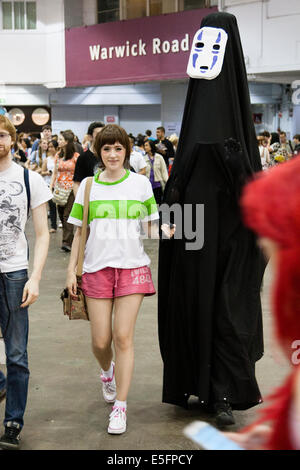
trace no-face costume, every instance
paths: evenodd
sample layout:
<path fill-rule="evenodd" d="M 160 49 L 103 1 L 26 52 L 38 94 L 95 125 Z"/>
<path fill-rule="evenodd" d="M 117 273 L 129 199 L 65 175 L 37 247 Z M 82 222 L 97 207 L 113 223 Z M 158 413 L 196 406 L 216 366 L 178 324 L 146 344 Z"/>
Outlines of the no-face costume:
<path fill-rule="evenodd" d="M 206 17 L 194 38 L 187 70 L 190 77 L 179 143 L 171 174 L 165 190 L 164 201 L 165 205 L 180 204 L 184 218 L 188 205 L 193 208 L 193 227 L 197 224 L 195 207 L 200 204 L 204 205 L 204 243 L 202 248 L 194 249 L 187 248 L 188 237 L 183 233 L 182 239 L 160 240 L 158 308 L 159 340 L 164 366 L 163 389 L 163 402 L 186 406 L 189 396 L 194 395 L 204 404 L 226 401 L 235 409 L 246 409 L 259 403 L 261 396 L 255 377 L 255 362 L 263 355 L 262 317 L 260 297 L 260 289 L 265 263 L 254 236 L 243 224 L 238 202 L 242 186 L 261 166 L 252 117 L 244 58 L 235 16 L 225 13 L 216 13 Z"/>

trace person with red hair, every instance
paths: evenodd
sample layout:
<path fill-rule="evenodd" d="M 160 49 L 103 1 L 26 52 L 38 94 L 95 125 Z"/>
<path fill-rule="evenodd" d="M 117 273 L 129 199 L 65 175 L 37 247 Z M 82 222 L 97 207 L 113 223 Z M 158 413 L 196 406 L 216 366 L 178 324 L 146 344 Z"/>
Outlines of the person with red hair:
<path fill-rule="evenodd" d="M 246 225 L 256 232 L 259 236 L 259 243 L 271 262 L 275 273 L 274 283 L 272 293 L 273 312 L 275 319 L 276 336 L 283 351 L 292 364 L 292 370 L 284 384 L 269 397 L 270 404 L 260 412 L 261 416 L 255 423 L 238 433 L 226 433 L 226 435 L 246 449 L 285 450 L 300 450 L 300 361 L 293 349 L 300 339 L 300 156 L 271 170 L 266 174 L 259 174 L 256 179 L 245 187 L 241 200 L 241 205 Z M 265 426 L 266 422 L 270 422 L 271 426 Z"/>

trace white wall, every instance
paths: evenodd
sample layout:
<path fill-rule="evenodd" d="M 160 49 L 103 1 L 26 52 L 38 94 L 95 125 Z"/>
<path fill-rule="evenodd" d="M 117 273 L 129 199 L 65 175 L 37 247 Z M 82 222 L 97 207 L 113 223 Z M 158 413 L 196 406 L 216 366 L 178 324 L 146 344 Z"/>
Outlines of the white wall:
<path fill-rule="evenodd" d="M 24 30 L 12 31 L 2 30 L 2 17 L 0 17 L 0 82 L 8 84 L 44 84 L 49 87 L 58 87 L 65 86 L 65 56 L 64 23 L 64 0 L 37 0 L 37 29 L 28 31 Z"/>
<path fill-rule="evenodd" d="M 265 104 L 256 104 L 252 106 L 252 113 L 262 113 L 262 124 L 254 124 L 256 135 L 263 131 L 266 130 L 270 132 L 275 132 L 278 127 L 278 109 L 277 105 Z"/>
<path fill-rule="evenodd" d="M 186 94 L 188 85 L 188 79 L 187 81 L 178 83 L 161 83 L 162 105 L 161 116 L 162 123 L 167 129 L 168 123 L 174 123 L 177 128 L 177 133 L 179 136 L 180 131 L 184 108 L 186 98 Z M 166 132 L 167 136 L 168 134 L 167 130 Z"/>
<path fill-rule="evenodd" d="M 149 84 L 134 84 L 126 85 L 102 86 L 75 88 L 68 88 L 61 90 L 52 90 L 50 98 L 50 103 L 54 105 L 97 105 L 132 105 L 161 104 L 161 98 L 160 83 L 151 83 Z"/>
<path fill-rule="evenodd" d="M 160 114 L 160 105 L 132 106 L 108 106 L 96 105 L 92 106 L 80 105 L 56 105 L 52 107 L 52 123 L 53 133 L 58 134 L 61 130 L 72 129 L 81 141 L 86 132 L 90 123 L 94 121 L 104 121 L 104 115 L 113 115 L 118 117 L 119 123 L 129 133 L 136 135 L 140 132 L 144 134 L 146 129 L 151 129 L 155 137 L 155 128 L 161 125 Z"/>
<path fill-rule="evenodd" d="M 249 89 L 251 101 L 252 104 L 277 104 L 281 102 L 282 96 L 282 86 L 277 84 L 267 83 L 263 83 L 249 82 Z"/>
<path fill-rule="evenodd" d="M 49 106 L 49 90 L 42 86 L 18 85 L 20 86 L 10 85 L 0 85 L 0 99 L 4 99 L 3 106 L 21 106 L 19 105 L 28 106 L 38 106 L 42 105 Z"/>
<path fill-rule="evenodd" d="M 52 91 L 49 99 L 52 109 L 53 127 L 56 133 L 62 129 L 71 128 L 82 138 L 90 122 L 94 120 L 104 120 L 105 115 L 117 115 L 120 125 L 133 134 L 142 133 L 149 127 L 155 136 L 156 127 L 163 125 L 167 128 L 169 124 L 177 124 L 177 131 L 179 135 L 186 97 L 188 80 L 181 82 L 168 82 L 148 84 L 81 88 L 73 88 Z M 266 129 L 270 131 L 276 130 L 278 124 L 277 119 L 278 106 L 281 102 L 283 89 L 279 84 L 255 83 L 250 83 L 249 87 L 253 112 L 263 112 L 263 124 L 257 127 L 257 132 Z M 288 110 L 283 109 L 282 127 L 289 132 Z"/>
<path fill-rule="evenodd" d="M 134 133 L 143 132 L 148 128 L 156 127 L 161 124 L 160 110 L 161 98 L 160 83 L 154 83 L 150 84 L 137 84 L 114 86 L 105 86 L 81 88 L 68 88 L 61 90 L 53 90 L 50 95 L 49 100 L 52 107 L 52 122 L 53 126 L 57 131 L 68 128 L 73 129 L 81 139 L 85 133 L 90 122 L 97 120 L 103 121 L 105 115 L 116 115 L 120 123 L 127 131 Z"/>
<path fill-rule="evenodd" d="M 147 106 L 122 106 L 119 108 L 120 124 L 127 132 L 127 133 L 131 133 L 136 136 L 138 133 L 145 134 L 146 129 L 150 129 L 154 138 L 156 134 L 155 132 L 157 127 L 161 125 L 161 109 L 160 105 L 149 105 Z"/>
<path fill-rule="evenodd" d="M 219 5 L 226 11 L 235 15 L 237 18 L 245 56 L 249 59 L 247 66 L 247 70 L 250 74 L 286 71 L 300 71 L 300 0 L 290 0 L 286 1 L 280 0 L 220 0 Z"/>
<path fill-rule="evenodd" d="M 219 0 L 219 9 L 234 14 L 238 22 L 248 73 L 252 80 L 286 84 L 291 84 L 296 80 L 300 80 L 300 0 Z M 275 116 L 268 118 L 268 127 L 277 122 L 283 130 L 291 134 L 299 131 L 298 108 L 294 108 L 290 95 L 285 93 L 283 84 L 282 102 L 280 104 L 280 110 L 283 115 L 278 122 L 278 108 Z"/>
<path fill-rule="evenodd" d="M 52 128 L 54 134 L 58 134 L 61 130 L 72 129 L 75 134 L 77 135 L 81 141 L 83 137 L 86 134 L 89 124 L 94 121 L 103 121 L 104 117 L 104 106 L 84 106 L 81 105 L 77 106 L 52 106 Z"/>

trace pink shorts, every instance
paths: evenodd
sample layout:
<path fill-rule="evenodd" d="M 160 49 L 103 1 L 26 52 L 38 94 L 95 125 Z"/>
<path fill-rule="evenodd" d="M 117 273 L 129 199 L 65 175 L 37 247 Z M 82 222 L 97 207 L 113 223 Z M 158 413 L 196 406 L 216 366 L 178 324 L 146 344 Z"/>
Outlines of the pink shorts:
<path fill-rule="evenodd" d="M 150 267 L 145 266 L 140 268 L 124 269 L 107 267 L 94 273 L 84 273 L 82 277 L 82 282 L 81 286 L 83 292 L 86 297 L 95 298 L 112 298 L 140 293 L 146 296 L 154 295 L 156 292 L 153 284 Z"/>

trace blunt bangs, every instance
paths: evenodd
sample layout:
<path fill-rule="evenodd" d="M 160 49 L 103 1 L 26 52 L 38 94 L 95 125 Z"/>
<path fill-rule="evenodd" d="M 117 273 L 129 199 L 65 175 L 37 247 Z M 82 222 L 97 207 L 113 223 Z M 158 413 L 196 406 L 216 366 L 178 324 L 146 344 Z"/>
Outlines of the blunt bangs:
<path fill-rule="evenodd" d="M 129 138 L 125 130 L 121 127 L 117 125 L 110 124 L 105 126 L 102 131 L 97 134 L 95 141 L 94 148 L 98 157 L 99 157 L 101 161 L 101 150 L 103 146 L 107 144 L 112 145 L 118 142 L 124 147 L 126 151 L 124 164 L 125 166 L 125 162 L 129 162 L 130 156 L 131 151 Z"/>

